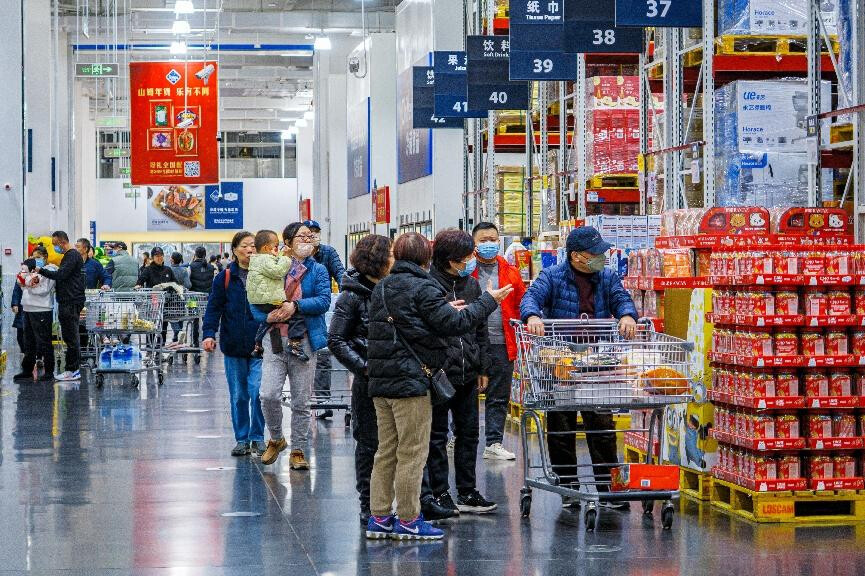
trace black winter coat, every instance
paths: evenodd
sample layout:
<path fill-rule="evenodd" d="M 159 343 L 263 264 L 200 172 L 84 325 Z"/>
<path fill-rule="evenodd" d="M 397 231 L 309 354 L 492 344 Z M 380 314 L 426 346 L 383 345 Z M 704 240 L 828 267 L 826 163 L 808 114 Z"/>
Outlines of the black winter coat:
<path fill-rule="evenodd" d="M 488 374 L 490 359 L 487 321 L 486 316 L 482 323 L 477 326 L 475 330 L 459 335 L 453 335 L 448 338 L 447 360 L 445 366 L 445 371 L 451 383 L 456 386 L 476 383 L 478 376 Z M 467 277 L 455 276 L 434 266 L 429 273 L 447 292 L 447 301 L 463 300 L 467 305 L 477 301 L 483 293 L 477 280 L 471 276 Z"/>
<path fill-rule="evenodd" d="M 152 288 L 160 284 L 172 282 L 176 282 L 175 276 L 170 267 L 164 265 L 158 265 L 153 261 L 147 266 L 142 268 L 138 281 L 138 285 L 147 288 Z"/>
<path fill-rule="evenodd" d="M 369 302 L 373 291 L 360 282 L 360 273 L 354 270 L 349 270 L 342 279 L 342 292 L 337 300 L 330 324 L 328 336 L 328 347 L 334 357 L 358 378 L 367 379 L 367 342 L 369 323 Z"/>
<path fill-rule="evenodd" d="M 429 379 L 394 331 L 395 326 L 424 363 L 433 371 L 443 368 L 447 361 L 448 337 L 475 331 L 498 306 L 490 294 L 483 293 L 478 300 L 458 312 L 446 301 L 447 295 L 441 285 L 424 270 L 412 262 L 396 261 L 390 275 L 379 283 L 373 291 L 369 309 L 370 319 L 368 345 L 369 394 L 373 397 L 402 398 L 424 396 L 429 390 Z M 387 307 L 393 317 L 394 326 L 390 323 L 384 305 L 385 292 L 387 299 Z"/>
<path fill-rule="evenodd" d="M 83 269 L 84 261 L 77 249 L 71 248 L 63 254 L 59 268 L 55 270 L 45 269 L 40 270 L 41 275 L 56 282 L 55 293 L 58 304 L 75 303 L 83 304 L 85 300 L 85 275 Z"/>
<path fill-rule="evenodd" d="M 190 290 L 196 292 L 210 293 L 216 271 L 215 267 L 202 259 L 195 259 L 190 263 L 189 270 L 191 287 Z"/>

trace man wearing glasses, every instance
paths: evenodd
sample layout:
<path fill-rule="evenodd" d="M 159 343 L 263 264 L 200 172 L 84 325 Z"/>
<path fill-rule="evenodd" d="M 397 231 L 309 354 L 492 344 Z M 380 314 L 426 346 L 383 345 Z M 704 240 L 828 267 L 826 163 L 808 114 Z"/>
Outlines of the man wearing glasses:
<path fill-rule="evenodd" d="M 337 252 L 331 245 L 321 244 L 321 226 L 316 220 L 308 220 L 303 223 L 315 235 L 312 241 L 314 248 L 313 259 L 326 268 L 332 280 L 340 290 L 345 269 Z M 318 352 L 313 395 L 321 399 L 330 397 L 332 366 L 330 353 L 325 349 Z M 329 408 L 317 413 L 317 418 L 322 419 L 332 417 L 333 413 Z"/>

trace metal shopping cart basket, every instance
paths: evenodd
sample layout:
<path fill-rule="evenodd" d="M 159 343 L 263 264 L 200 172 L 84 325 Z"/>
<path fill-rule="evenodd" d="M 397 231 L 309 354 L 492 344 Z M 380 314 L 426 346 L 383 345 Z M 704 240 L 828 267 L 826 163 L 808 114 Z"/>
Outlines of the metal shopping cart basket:
<path fill-rule="evenodd" d="M 174 356 L 178 354 L 193 354 L 196 364 L 200 363 L 202 351 L 199 341 L 195 346 L 192 339 L 192 323 L 200 323 L 203 319 L 207 307 L 208 293 L 186 291 L 179 293 L 168 291 L 166 293 L 163 317 L 164 322 L 184 324 L 179 341 L 165 344 L 165 351 L 171 353 L 167 360 L 169 364 L 173 363 Z M 201 333 L 199 324 L 199 339 Z"/>
<path fill-rule="evenodd" d="M 94 370 L 96 387 L 103 387 L 105 374 L 131 374 L 130 383 L 134 386 L 138 386 L 140 382 L 138 374 L 145 372 L 155 372 L 160 386 L 164 380 L 161 363 L 162 343 L 161 330 L 166 293 L 157 291 L 136 291 L 134 292 L 106 292 L 101 294 L 88 304 L 86 316 L 87 330 L 96 336 L 97 348 L 97 363 Z M 110 365 L 102 361 L 107 358 L 106 352 L 116 351 L 120 345 L 132 345 L 133 341 L 137 345 L 139 354 L 133 357 L 129 354 L 119 354 L 116 363 L 111 353 Z M 131 352 L 127 347 L 123 352 Z"/>
<path fill-rule="evenodd" d="M 565 467 L 552 465 L 548 443 L 551 436 L 575 433 L 544 430 L 540 414 L 583 411 L 606 413 L 644 409 L 652 411 L 649 429 L 636 430 L 590 430 L 585 434 L 623 434 L 627 432 L 648 432 L 651 447 L 655 432 L 660 438 L 663 408 L 668 405 L 691 401 L 689 374 L 689 354 L 693 347 L 690 343 L 655 331 L 650 323 L 639 322 L 635 338 L 627 340 L 620 336 L 616 320 L 583 319 L 544 321 L 544 337 L 530 334 L 525 325 L 515 322 L 518 350 L 518 374 L 521 379 L 523 406 L 521 429 L 526 483 L 521 491 L 520 508 L 524 518 L 530 514 L 533 489 L 547 490 L 586 503 L 585 514 L 586 530 L 593 531 L 598 525 L 602 502 L 642 501 L 645 513 L 651 513 L 654 501 L 663 501 L 662 520 L 664 528 L 671 527 L 673 515 L 672 500 L 678 497 L 678 489 L 657 490 L 634 488 L 620 481 L 627 468 L 618 462 L 596 463 Z M 649 450 L 647 464 L 652 461 Z"/>
<path fill-rule="evenodd" d="M 87 330 L 86 317 L 88 307 L 98 298 L 102 291 L 98 289 L 87 289 L 85 292 L 85 305 L 81 312 L 80 319 L 80 329 L 81 341 L 80 356 L 82 368 L 91 370 L 96 367 L 98 355 L 98 343 L 96 334 Z"/>

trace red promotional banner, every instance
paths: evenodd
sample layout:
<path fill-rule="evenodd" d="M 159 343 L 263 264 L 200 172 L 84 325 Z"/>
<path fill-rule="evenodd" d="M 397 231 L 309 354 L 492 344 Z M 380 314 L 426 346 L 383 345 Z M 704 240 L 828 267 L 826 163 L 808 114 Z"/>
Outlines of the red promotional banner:
<path fill-rule="evenodd" d="M 131 131 L 131 181 L 133 185 L 158 184 L 210 184 L 219 182 L 219 160 L 217 136 L 218 86 L 216 62 L 134 62 L 130 63 Z"/>
<path fill-rule="evenodd" d="M 389 186 L 375 189 L 373 192 L 375 215 L 375 220 L 376 224 L 386 224 L 390 222 L 390 199 Z"/>

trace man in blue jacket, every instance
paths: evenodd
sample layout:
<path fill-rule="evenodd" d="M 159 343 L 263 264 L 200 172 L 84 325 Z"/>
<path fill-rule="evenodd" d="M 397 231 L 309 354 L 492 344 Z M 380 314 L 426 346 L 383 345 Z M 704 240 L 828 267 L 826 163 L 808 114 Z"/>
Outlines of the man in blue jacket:
<path fill-rule="evenodd" d="M 327 269 L 330 277 L 340 291 L 345 269 L 337 252 L 332 246 L 321 244 L 321 226 L 316 220 L 307 220 L 303 224 L 315 234 L 313 259 Z M 325 400 L 331 396 L 331 382 L 332 366 L 330 353 L 327 349 L 319 351 L 317 358 L 316 372 L 313 391 L 313 396 L 320 400 Z M 329 408 L 318 413 L 317 417 L 323 419 L 331 417 L 334 413 Z"/>
<path fill-rule="evenodd" d="M 521 303 L 520 312 L 529 333 L 540 336 L 544 334 L 543 320 L 562 319 L 576 319 L 585 313 L 589 318 L 619 319 L 618 329 L 622 336 L 629 339 L 635 336 L 637 314 L 633 301 L 622 285 L 617 273 L 605 267 L 605 254 L 611 247 L 594 227 L 581 227 L 571 231 L 566 242 L 567 261 L 543 270 L 527 291 Z M 577 486 L 577 452 L 576 447 L 577 411 L 554 411 L 547 414 L 548 444 L 553 469 L 565 485 Z M 587 433 L 587 441 L 597 482 L 610 482 L 610 465 L 618 462 L 615 432 Z M 612 414 L 582 411 L 585 431 L 611 431 L 615 428 Z M 568 507 L 579 506 L 579 501 L 563 497 L 563 506 Z M 610 508 L 626 508 L 627 503 L 607 503 Z M 605 491 L 609 487 L 598 485 L 599 491 Z"/>

